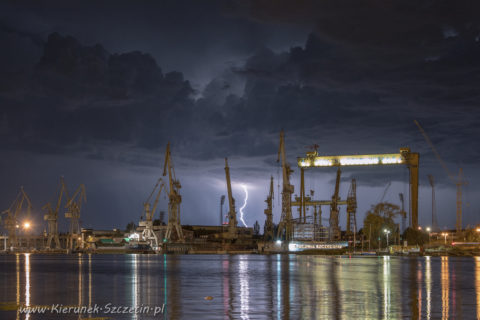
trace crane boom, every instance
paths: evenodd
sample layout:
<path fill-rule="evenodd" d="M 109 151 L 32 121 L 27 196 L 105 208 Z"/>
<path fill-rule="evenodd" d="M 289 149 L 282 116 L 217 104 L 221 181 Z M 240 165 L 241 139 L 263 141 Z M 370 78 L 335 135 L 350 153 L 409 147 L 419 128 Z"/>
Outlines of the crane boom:
<path fill-rule="evenodd" d="M 434 153 L 437 159 L 447 174 L 448 176 L 452 181 L 452 182 L 456 183 L 455 179 L 453 175 L 450 171 L 441 157 L 437 150 L 428 136 L 417 120 L 414 120 L 414 122 L 419 129 L 424 138 Z"/>
<path fill-rule="evenodd" d="M 463 178 L 463 172 L 462 168 L 459 168 L 459 173 L 457 178 L 455 178 L 448 168 L 436 149 L 430 139 L 417 120 L 414 120 L 414 122 L 417 126 L 427 142 L 433 151 L 436 157 L 452 182 L 456 185 L 456 229 L 457 233 L 461 232 L 462 228 L 462 186 L 468 184 Z"/>

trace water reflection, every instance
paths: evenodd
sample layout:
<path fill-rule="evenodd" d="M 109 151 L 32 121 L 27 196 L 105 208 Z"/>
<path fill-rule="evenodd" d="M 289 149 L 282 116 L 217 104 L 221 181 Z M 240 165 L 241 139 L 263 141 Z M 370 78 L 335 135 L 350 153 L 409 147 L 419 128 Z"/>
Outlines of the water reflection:
<path fill-rule="evenodd" d="M 476 313 L 477 319 L 480 319 L 480 257 L 475 257 L 475 282 L 476 302 Z"/>
<path fill-rule="evenodd" d="M 442 320 L 448 319 L 449 317 L 449 264 L 448 257 L 442 255 L 441 260 L 441 288 L 442 296 L 441 294 L 442 306 Z"/>
<path fill-rule="evenodd" d="M 0 290 L 0 301 L 9 301 L 13 304 L 32 307 L 60 303 L 66 306 L 89 306 L 108 303 L 133 307 L 165 305 L 163 319 L 410 319 L 480 318 L 480 258 L 416 257 L 409 258 L 385 257 L 359 258 L 289 255 L 253 256 L 210 256 L 136 255 L 107 257 L 99 255 L 40 256 L 19 254 L 0 258 L 0 279 L 5 279 Z M 37 314 L 25 314 L 12 310 L 7 314 L 0 308 L 0 319 L 43 319 Z M 150 314 L 133 313 L 111 317 L 115 319 L 159 319 L 163 316 Z M 109 315 L 97 314 L 71 314 L 55 318 L 70 319 L 104 317 Z M 214 299 L 204 299 L 210 295 Z"/>
<path fill-rule="evenodd" d="M 426 297 L 426 318 L 429 320 L 431 319 L 431 297 L 432 289 L 431 262 L 431 258 L 432 257 L 429 256 L 425 257 L 425 277 Z"/>
<path fill-rule="evenodd" d="M 384 319 L 389 319 L 390 317 L 390 312 L 391 300 L 390 302 L 391 294 L 391 282 L 390 261 L 390 257 L 388 256 L 384 256 L 383 259 L 383 269 L 384 299 L 383 298 L 384 306 Z"/>

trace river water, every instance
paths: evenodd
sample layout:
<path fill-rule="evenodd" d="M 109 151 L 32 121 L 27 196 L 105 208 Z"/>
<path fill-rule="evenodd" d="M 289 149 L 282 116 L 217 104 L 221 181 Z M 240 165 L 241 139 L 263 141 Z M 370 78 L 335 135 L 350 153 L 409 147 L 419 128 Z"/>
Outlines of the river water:
<path fill-rule="evenodd" d="M 38 255 L 21 254 L 17 255 L 0 255 L 0 319 L 77 319 L 106 317 L 112 319 L 476 319 L 480 318 L 480 257 L 469 258 L 443 257 L 339 257 L 296 255 Z"/>

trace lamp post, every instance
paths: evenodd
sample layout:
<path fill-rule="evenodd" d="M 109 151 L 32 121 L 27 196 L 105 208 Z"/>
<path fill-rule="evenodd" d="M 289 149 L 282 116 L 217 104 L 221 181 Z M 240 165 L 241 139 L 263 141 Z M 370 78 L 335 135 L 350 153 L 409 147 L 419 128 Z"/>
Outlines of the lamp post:
<path fill-rule="evenodd" d="M 387 245 L 387 249 L 388 249 L 388 245 L 389 241 L 388 242 L 390 231 L 391 230 L 384 229 L 384 233 L 386 234 Z"/>
<path fill-rule="evenodd" d="M 444 244 L 446 245 L 447 242 L 446 241 L 448 234 L 449 233 L 443 233 L 440 235 L 444 236 Z"/>
<path fill-rule="evenodd" d="M 427 227 L 426 230 L 428 232 L 429 238 L 429 244 L 431 240 L 431 228 L 429 227 Z"/>
<path fill-rule="evenodd" d="M 29 221 L 25 221 L 23 225 L 24 233 L 26 237 L 26 241 L 27 251 L 29 247 L 29 234 L 28 232 L 31 226 L 31 223 Z"/>

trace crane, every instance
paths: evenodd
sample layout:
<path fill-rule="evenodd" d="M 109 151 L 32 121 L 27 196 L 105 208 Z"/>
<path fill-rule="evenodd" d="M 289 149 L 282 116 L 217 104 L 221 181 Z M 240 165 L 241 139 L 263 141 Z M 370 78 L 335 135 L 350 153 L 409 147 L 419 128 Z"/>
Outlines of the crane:
<path fill-rule="evenodd" d="M 282 179 L 283 183 L 282 194 L 282 209 L 281 218 L 278 226 L 277 237 L 281 238 L 283 234 L 285 240 L 288 241 L 291 239 L 293 231 L 292 224 L 291 196 L 294 191 L 294 186 L 290 184 L 290 176 L 293 172 L 290 166 L 286 161 L 285 143 L 284 138 L 284 134 L 283 129 L 280 133 L 280 142 L 277 161 L 278 163 L 281 159 L 282 171 Z"/>
<path fill-rule="evenodd" d="M 174 170 L 171 158 L 170 147 L 170 143 L 168 143 L 167 146 L 165 157 L 163 176 L 166 176 L 168 172 L 169 180 L 169 192 L 168 215 L 169 213 L 167 229 L 165 236 L 165 238 L 167 241 L 171 239 L 172 231 L 176 231 L 178 241 L 183 242 L 184 238 L 182 228 L 180 222 L 180 204 L 182 199 L 180 193 L 179 195 L 179 190 L 181 187 L 179 180 L 176 179 Z"/>
<path fill-rule="evenodd" d="M 356 190 L 356 179 L 352 179 L 347 198 L 347 234 L 352 234 L 350 233 L 356 234 L 356 211 L 357 207 Z"/>
<path fill-rule="evenodd" d="M 232 239 L 236 239 L 238 235 L 237 232 L 237 222 L 235 204 L 235 199 L 233 198 L 231 184 L 229 168 L 228 164 L 228 160 L 229 159 L 225 158 L 225 169 L 227 188 L 227 194 L 229 202 L 228 223 L 229 227 L 228 228 L 228 237 Z"/>
<path fill-rule="evenodd" d="M 86 192 L 85 185 L 81 184 L 71 198 L 67 196 L 69 195 L 65 187 L 65 192 L 67 199 L 67 203 L 65 206 L 66 210 L 65 217 L 70 220 L 69 238 L 68 242 L 68 248 L 73 249 L 73 244 L 80 234 L 80 226 L 79 222 L 81 213 L 82 202 L 86 202 Z"/>
<path fill-rule="evenodd" d="M 266 217 L 264 229 L 264 237 L 266 241 L 270 241 L 274 239 L 273 213 L 273 205 L 274 191 L 273 176 L 271 176 L 269 193 L 265 201 L 267 204 L 267 209 L 264 210 L 264 215 L 265 213 Z"/>
<path fill-rule="evenodd" d="M 47 248 L 50 249 L 52 240 L 55 242 L 55 249 L 61 249 L 58 233 L 58 214 L 62 201 L 64 194 L 66 195 L 66 186 L 63 177 L 60 177 L 59 188 L 58 196 L 57 201 L 55 208 L 53 208 L 50 202 L 49 202 L 42 207 L 42 210 L 46 210 L 48 212 L 44 216 L 44 220 L 46 220 L 48 229 L 47 230 Z"/>
<path fill-rule="evenodd" d="M 162 190 L 166 190 L 166 185 L 162 179 L 163 178 L 159 178 L 157 182 L 149 196 L 143 205 L 144 209 L 144 213 L 145 221 L 140 221 L 139 225 L 144 227 L 142 234 L 142 238 L 149 242 L 152 247 L 158 248 L 158 238 L 153 230 L 153 218 L 156 211 Z M 152 198 L 156 194 L 153 204 L 151 204 Z"/>
<path fill-rule="evenodd" d="M 431 174 L 427 175 L 430 184 L 432 188 L 432 230 L 434 231 L 438 231 L 438 225 L 436 213 L 436 202 L 435 195 L 434 178 Z"/>
<path fill-rule="evenodd" d="M 225 195 L 221 195 L 220 200 L 220 226 L 223 226 L 223 207 L 225 200 Z"/>
<path fill-rule="evenodd" d="M 22 210 L 25 203 L 26 205 L 27 215 L 27 219 L 29 219 L 31 215 L 32 205 L 30 200 L 28 196 L 24 190 L 22 186 L 14 201 L 8 209 L 0 213 L 0 218 L 2 214 L 7 216 L 3 220 L 4 226 L 8 233 L 8 247 L 16 247 L 18 243 L 17 240 L 16 230 L 19 226 L 19 222 L 18 220 L 19 214 Z"/>
<path fill-rule="evenodd" d="M 467 182 L 463 176 L 463 171 L 461 167 L 459 168 L 459 172 L 457 177 L 454 176 L 448 168 L 428 136 L 417 120 L 414 120 L 414 122 L 419 129 L 424 138 L 431 148 L 442 167 L 447 174 L 450 179 L 456 186 L 456 229 L 457 233 L 461 232 L 462 228 L 462 186 L 467 184 Z"/>
<path fill-rule="evenodd" d="M 341 173 L 340 167 L 338 167 L 336 177 L 336 182 L 333 196 L 332 197 L 332 201 L 330 207 L 330 217 L 329 221 L 330 227 L 330 240 L 338 240 L 340 237 L 339 221 L 338 217 L 339 215 L 339 211 L 338 202 L 340 201 L 339 192 Z"/>

